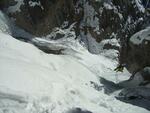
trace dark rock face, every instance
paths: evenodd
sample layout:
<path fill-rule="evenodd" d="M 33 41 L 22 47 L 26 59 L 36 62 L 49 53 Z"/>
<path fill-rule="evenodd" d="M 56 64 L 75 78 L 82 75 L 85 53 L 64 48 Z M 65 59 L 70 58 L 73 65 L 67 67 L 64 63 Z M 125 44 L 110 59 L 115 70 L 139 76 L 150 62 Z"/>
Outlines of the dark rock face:
<path fill-rule="evenodd" d="M 0 3 L 0 10 L 4 9 L 2 8 L 7 8 L 8 7 L 16 4 L 17 3 L 13 0 L 1 0 Z"/>
<path fill-rule="evenodd" d="M 131 44 L 130 45 L 131 48 L 126 56 L 127 56 L 126 61 L 126 62 L 128 65 L 128 67 L 127 67 L 130 72 L 133 73 L 137 72 L 138 71 L 147 66 L 150 66 L 150 58 L 149 60 L 150 56 L 150 42 L 147 42 L 149 43 L 145 45 L 144 43 L 138 46 Z"/>
<path fill-rule="evenodd" d="M 145 68 L 141 71 L 140 72 L 145 81 L 149 82 L 150 84 L 150 67 L 147 67 Z"/>
<path fill-rule="evenodd" d="M 105 44 L 103 48 L 104 49 L 108 49 L 106 50 L 112 49 L 119 50 L 119 47 L 118 47 L 114 45 L 112 45 L 108 43 L 109 44 Z"/>
<path fill-rule="evenodd" d="M 137 45 L 131 42 L 130 39 L 132 35 L 136 33 L 142 29 L 143 29 L 148 25 L 150 25 L 150 20 L 149 22 L 150 16 L 148 13 L 147 15 L 147 10 L 145 13 L 139 12 L 135 6 L 135 1 L 131 0 L 134 2 L 129 2 L 128 1 L 129 5 L 127 5 L 124 0 L 123 4 L 121 4 L 122 2 L 122 0 L 116 1 L 114 0 L 114 3 L 116 4 L 115 2 L 119 2 L 120 6 L 122 5 L 121 9 L 124 13 L 123 13 L 125 18 L 124 19 L 126 20 L 118 34 L 118 36 L 121 42 L 120 57 L 119 59 L 121 64 L 124 63 L 128 64 L 127 65 L 127 69 L 133 74 L 141 70 L 145 67 L 150 65 L 150 48 L 149 41 L 148 41 L 144 40 L 143 41 L 141 44 Z M 125 8 L 123 8 L 123 6 L 125 3 Z M 130 23 L 128 20 L 130 17 Z M 145 45 L 145 41 L 148 43 L 146 44 Z"/>
<path fill-rule="evenodd" d="M 74 11 L 73 5 L 73 1 L 71 0 L 33 0 L 23 0 L 23 4 L 21 4 L 20 9 L 20 11 L 13 12 L 8 8 L 17 5 L 17 2 L 13 0 L 2 0 L 0 3 L 1 9 L 3 9 L 9 16 L 14 18 L 17 25 L 21 27 L 27 31 L 31 33 L 39 36 L 40 35 L 45 35 L 49 33 L 53 28 L 59 26 L 66 20 L 71 20 Z"/>

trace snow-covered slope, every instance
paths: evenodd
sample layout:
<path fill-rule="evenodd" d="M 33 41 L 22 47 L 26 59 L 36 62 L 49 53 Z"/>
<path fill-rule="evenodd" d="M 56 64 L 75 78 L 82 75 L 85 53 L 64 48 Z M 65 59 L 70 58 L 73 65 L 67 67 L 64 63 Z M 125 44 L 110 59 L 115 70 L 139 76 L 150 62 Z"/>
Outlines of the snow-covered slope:
<path fill-rule="evenodd" d="M 92 65 L 94 66 L 93 62 L 100 66 L 99 68 L 103 71 L 108 70 L 107 68 L 112 68 L 116 65 L 104 57 L 93 55 L 89 53 L 82 47 L 78 54 L 77 52 L 75 57 L 71 55 L 54 55 L 46 54 L 36 48 L 32 45 L 24 42 L 19 41 L 8 35 L 0 32 L 0 78 L 0 109 L 2 113 L 8 112 L 21 113 L 41 113 L 45 112 L 52 113 L 64 113 L 68 110 L 77 107 L 90 111 L 94 113 L 101 113 L 99 112 L 108 113 L 121 113 L 119 112 L 133 113 L 134 110 L 137 113 L 149 113 L 149 111 L 130 105 L 121 102 L 117 100 L 112 96 L 104 94 L 103 90 L 99 91 L 96 90 L 91 82 L 99 86 L 103 86 L 99 82 L 97 75 L 103 73 L 101 72 L 94 73 L 93 67 L 89 68 L 88 65 Z M 102 61 L 106 60 L 107 64 Z M 128 109 L 128 111 L 125 110 Z"/>
<path fill-rule="evenodd" d="M 113 70 L 117 64 L 117 60 L 107 58 L 104 53 L 98 55 L 94 55 L 90 53 L 80 44 L 78 40 L 75 40 L 74 34 L 75 35 L 74 31 L 63 31 L 66 37 L 56 41 L 51 41 L 39 38 L 35 38 L 31 41 L 36 41 L 44 45 L 50 43 L 56 44 L 60 47 L 62 46 L 67 47 L 63 55 L 59 55 L 47 54 L 38 49 L 34 45 L 17 40 L 11 36 L 12 31 L 6 32 L 4 31 L 9 31 L 11 26 L 7 22 L 5 16 L 0 12 L 0 53 L 0 113 L 70 113 L 72 109 L 79 108 L 86 111 L 90 111 L 89 113 L 130 113 L 149 113 L 149 111 L 145 109 L 129 104 L 120 101 L 115 98 L 115 95 L 118 94 L 119 87 L 110 81 L 117 82 L 128 79 L 130 74 L 126 71 L 122 73 L 120 77 L 116 79 L 116 74 Z M 28 35 L 23 32 L 17 30 L 14 35 L 20 36 L 21 35 Z M 109 55 L 114 55 L 115 52 L 108 51 Z M 117 41 L 115 40 L 110 42 L 110 43 L 114 42 L 116 45 Z M 100 81 L 101 76 L 103 78 L 103 82 Z M 107 42 L 106 39 L 103 43 Z M 13 28 L 16 26 L 12 26 Z M 109 94 L 105 92 L 109 92 Z"/>

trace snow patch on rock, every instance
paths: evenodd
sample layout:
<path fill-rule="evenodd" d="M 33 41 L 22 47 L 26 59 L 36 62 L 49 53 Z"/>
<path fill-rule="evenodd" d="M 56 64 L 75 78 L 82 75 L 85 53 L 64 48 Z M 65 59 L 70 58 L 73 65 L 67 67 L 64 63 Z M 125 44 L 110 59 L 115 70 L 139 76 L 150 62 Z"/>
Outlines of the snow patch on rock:
<path fill-rule="evenodd" d="M 140 32 L 137 33 L 133 35 L 130 39 L 130 41 L 134 44 L 138 45 L 141 44 L 144 40 L 147 41 L 145 40 L 150 41 L 150 27 L 149 27 L 145 29 L 140 31 Z"/>
<path fill-rule="evenodd" d="M 42 10 L 44 10 L 43 6 L 42 6 L 40 1 L 36 2 L 30 1 L 28 2 L 30 7 L 34 7 L 37 6 L 41 7 Z"/>

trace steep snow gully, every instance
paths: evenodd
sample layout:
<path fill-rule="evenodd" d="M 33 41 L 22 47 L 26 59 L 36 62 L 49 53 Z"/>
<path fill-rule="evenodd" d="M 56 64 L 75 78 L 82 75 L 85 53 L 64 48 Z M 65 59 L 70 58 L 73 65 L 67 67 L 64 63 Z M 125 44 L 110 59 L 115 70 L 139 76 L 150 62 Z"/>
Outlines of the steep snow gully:
<path fill-rule="evenodd" d="M 128 102 L 124 102 L 119 98 L 123 95 L 117 96 L 125 86 L 123 81 L 127 80 L 131 76 L 126 69 L 123 73 L 116 73 L 112 70 L 117 66 L 117 60 L 106 57 L 105 54 L 113 55 L 118 53 L 116 52 L 104 53 L 96 55 L 89 53 L 83 44 L 79 43 L 79 41 L 75 39 L 74 35 L 75 35 L 74 31 L 67 29 L 62 31 L 68 36 L 61 39 L 53 41 L 49 40 L 48 37 L 36 37 L 28 43 L 18 40 L 11 36 L 12 34 L 9 28 L 8 22 L 9 23 L 2 12 L 0 12 L 0 113 L 150 113 L 149 108 L 150 102 L 145 97 L 142 101 L 137 99 L 133 101 L 141 102 L 142 106 L 135 105 Z M 44 45 L 50 44 L 55 45 L 54 49 L 55 48 L 63 46 L 63 54 L 57 55 L 47 54 L 35 47 L 32 43 L 39 43 Z M 129 96 L 126 93 L 129 89 L 125 89 L 122 93 L 126 94 L 126 98 Z M 26 35 L 26 33 L 22 31 L 21 35 Z M 19 36 L 20 29 L 19 31 L 15 31 Z M 68 34 L 73 34 L 71 35 L 67 35 Z M 144 90 L 148 91 L 147 89 Z"/>

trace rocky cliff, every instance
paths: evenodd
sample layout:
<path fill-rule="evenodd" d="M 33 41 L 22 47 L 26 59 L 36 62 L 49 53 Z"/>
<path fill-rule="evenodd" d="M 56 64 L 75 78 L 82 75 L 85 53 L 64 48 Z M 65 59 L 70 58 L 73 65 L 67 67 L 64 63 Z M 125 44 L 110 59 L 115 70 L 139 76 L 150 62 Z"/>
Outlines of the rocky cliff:
<path fill-rule="evenodd" d="M 133 74 L 141 70 L 145 67 L 150 66 L 149 53 L 150 48 L 149 47 L 149 41 L 145 46 L 144 40 L 141 44 L 137 45 L 133 44 L 130 40 L 130 37 L 136 33 L 137 32 L 145 28 L 150 25 L 149 5 L 148 2 L 144 1 L 130 0 L 101 0 L 99 1 L 87 0 L 85 1 L 78 1 L 76 5 L 77 15 L 77 19 L 79 20 L 77 26 L 77 32 L 80 36 L 81 38 L 87 45 L 88 50 L 93 53 L 98 54 L 102 52 L 103 51 L 111 49 L 119 50 L 119 55 L 118 53 L 120 65 L 121 64 L 125 63 L 128 70 Z M 120 46 L 119 47 L 117 43 L 112 42 L 113 38 L 114 39 L 119 42 Z M 102 42 L 106 40 L 110 40 L 104 43 Z M 150 38 L 150 37 L 146 36 L 149 40 Z"/>
<path fill-rule="evenodd" d="M 2 0 L 0 3 L 1 9 L 5 12 L 12 18 L 13 18 L 16 24 L 24 29 L 29 32 L 35 35 L 39 36 L 48 34 L 54 27 L 62 25 L 64 21 L 71 20 L 73 13 L 74 15 L 73 1 L 71 0 L 56 0 L 58 1 L 52 0 L 13 0 Z"/>

